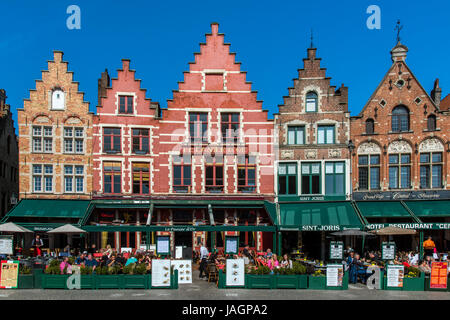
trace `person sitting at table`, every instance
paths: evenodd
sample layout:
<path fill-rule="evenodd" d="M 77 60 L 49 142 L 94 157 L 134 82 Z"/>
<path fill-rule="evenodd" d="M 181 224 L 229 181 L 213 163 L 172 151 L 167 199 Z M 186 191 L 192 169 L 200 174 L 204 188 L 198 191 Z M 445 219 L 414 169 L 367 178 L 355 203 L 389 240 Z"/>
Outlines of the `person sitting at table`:
<path fill-rule="evenodd" d="M 271 258 L 273 254 L 270 248 L 268 248 L 265 255 L 265 258 Z"/>
<path fill-rule="evenodd" d="M 283 257 L 283 258 L 280 265 L 281 265 L 282 268 L 288 268 L 292 269 L 293 263 L 292 265 L 292 260 L 290 260 L 288 254 L 284 254 Z"/>
<path fill-rule="evenodd" d="M 131 264 L 136 264 L 138 260 L 137 258 L 131 255 L 130 255 L 126 261 L 124 266 L 127 266 Z"/>
<path fill-rule="evenodd" d="M 86 256 L 85 253 L 83 253 L 78 257 L 76 258 L 75 263 L 76 265 L 80 265 L 84 264 L 86 260 Z"/>
<path fill-rule="evenodd" d="M 419 259 L 419 254 L 414 252 L 415 251 L 411 251 L 408 255 L 408 261 L 410 265 L 414 266 L 418 265 Z"/>
<path fill-rule="evenodd" d="M 422 273 L 423 272 L 426 274 L 431 274 L 431 268 L 428 264 L 426 260 L 422 260 L 419 264 L 418 270 L 419 269 Z"/>
<path fill-rule="evenodd" d="M 68 274 L 72 274 L 72 267 L 69 262 L 69 258 L 68 257 L 64 257 L 63 261 L 60 264 L 60 268 L 61 274 L 64 274 L 64 270 L 66 269 L 66 273 Z"/>
<path fill-rule="evenodd" d="M 92 254 L 89 254 L 87 259 L 85 260 L 84 265 L 87 267 L 92 267 L 93 270 L 95 270 L 98 265 L 98 261 L 97 260 L 93 258 Z"/>
<path fill-rule="evenodd" d="M 279 262 L 277 258 L 277 255 L 275 254 L 273 254 L 271 258 L 268 261 L 268 266 L 272 272 L 274 268 L 279 268 L 280 266 Z"/>

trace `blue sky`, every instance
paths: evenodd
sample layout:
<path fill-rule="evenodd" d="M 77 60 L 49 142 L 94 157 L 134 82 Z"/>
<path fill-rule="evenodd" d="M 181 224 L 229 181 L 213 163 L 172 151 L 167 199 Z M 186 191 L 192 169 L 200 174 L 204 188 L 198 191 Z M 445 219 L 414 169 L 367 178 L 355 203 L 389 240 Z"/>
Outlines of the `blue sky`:
<path fill-rule="evenodd" d="M 74 80 L 78 81 L 93 112 L 97 102 L 97 80 L 106 67 L 114 78 L 123 58 L 129 58 L 138 78 L 142 79 L 142 87 L 148 90 L 146 96 L 166 107 L 179 80 L 183 80 L 183 71 L 188 70 L 188 62 L 194 60 L 193 52 L 199 52 L 199 43 L 205 41 L 205 33 L 210 32 L 210 22 L 220 22 L 219 31 L 225 34 L 225 41 L 231 43 L 231 51 L 235 53 L 243 71 L 247 71 L 247 80 L 253 82 L 253 90 L 258 90 L 258 99 L 263 101 L 263 108 L 270 110 L 270 118 L 278 108 L 302 65 L 310 39 L 310 29 L 314 30 L 314 43 L 333 85 L 339 86 L 343 83 L 349 87 L 349 106 L 353 116 L 359 113 L 391 64 L 390 51 L 395 44 L 395 25 L 398 18 L 404 26 L 401 34 L 402 42 L 409 47 L 407 62 L 426 90 L 430 92 L 435 78 L 439 78 L 444 97 L 450 92 L 449 33 L 450 1 L 426 0 L 428 1 L 410 0 L 402 4 L 397 1 L 363 0 L 328 1 L 323 0 L 307 1 L 298 0 L 292 1 L 241 0 L 215 1 L 196 0 L 188 1 L 149 1 L 137 0 L 117 1 L 89 0 L 29 1 L 3 0 L 0 5 L 0 87 L 5 89 L 16 120 L 16 108 L 23 108 L 23 99 L 29 97 L 29 90 L 35 88 L 35 80 L 41 78 L 41 70 L 47 69 L 47 60 L 52 60 L 52 50 L 64 50 L 64 60 L 69 62 L 69 69 L 74 72 Z M 70 30 L 66 27 L 67 7 L 76 3 L 81 9 L 81 30 Z M 381 30 L 369 30 L 366 25 L 368 6 L 376 4 L 381 8 Z"/>

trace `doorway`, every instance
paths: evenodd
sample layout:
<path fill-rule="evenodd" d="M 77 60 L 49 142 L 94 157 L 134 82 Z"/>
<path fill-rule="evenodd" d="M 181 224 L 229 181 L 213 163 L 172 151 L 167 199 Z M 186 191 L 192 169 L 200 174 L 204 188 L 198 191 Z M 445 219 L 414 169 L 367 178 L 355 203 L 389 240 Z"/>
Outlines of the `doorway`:
<path fill-rule="evenodd" d="M 175 247 L 180 246 L 183 248 L 182 252 L 183 250 L 182 258 L 184 259 L 191 260 L 193 255 L 192 252 L 193 247 L 192 242 L 193 244 L 193 238 L 192 240 L 193 235 L 192 232 L 175 232 L 175 239 L 174 244 L 175 242 Z"/>

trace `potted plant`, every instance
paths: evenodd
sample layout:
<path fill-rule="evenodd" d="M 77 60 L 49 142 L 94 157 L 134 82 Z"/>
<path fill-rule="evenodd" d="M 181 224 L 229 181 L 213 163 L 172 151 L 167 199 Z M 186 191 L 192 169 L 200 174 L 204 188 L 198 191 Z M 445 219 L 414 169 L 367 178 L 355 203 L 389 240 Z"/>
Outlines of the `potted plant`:
<path fill-rule="evenodd" d="M 30 267 L 22 265 L 19 266 L 18 287 L 20 289 L 33 289 L 34 287 L 34 276 L 33 276 L 31 267 Z"/>

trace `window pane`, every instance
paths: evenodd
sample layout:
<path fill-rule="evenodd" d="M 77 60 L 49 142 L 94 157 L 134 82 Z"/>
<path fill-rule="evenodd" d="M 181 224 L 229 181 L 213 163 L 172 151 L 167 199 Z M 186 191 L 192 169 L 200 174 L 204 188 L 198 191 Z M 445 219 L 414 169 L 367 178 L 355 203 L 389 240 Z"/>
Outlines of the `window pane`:
<path fill-rule="evenodd" d="M 327 127 L 326 130 L 326 143 L 329 144 L 334 143 L 334 127 Z"/>
<path fill-rule="evenodd" d="M 105 193 L 111 193 L 112 191 L 112 176 L 108 174 L 105 174 L 104 177 L 105 189 Z"/>
<path fill-rule="evenodd" d="M 392 164 L 398 164 L 399 160 L 398 162 L 399 159 L 397 158 L 400 156 L 396 155 L 389 155 L 389 163 Z"/>
<path fill-rule="evenodd" d="M 286 194 L 286 176 L 279 176 L 278 179 L 279 194 Z"/>
<path fill-rule="evenodd" d="M 320 144 L 324 144 L 325 142 L 325 136 L 324 129 L 323 127 L 319 127 L 318 130 L 318 143 Z"/>
<path fill-rule="evenodd" d="M 429 163 L 430 161 L 430 154 L 428 153 L 422 153 L 420 156 L 420 162 L 423 163 Z"/>
<path fill-rule="evenodd" d="M 370 188 L 373 189 L 379 189 L 380 187 L 379 172 L 379 168 L 370 168 Z"/>
<path fill-rule="evenodd" d="M 311 173 L 314 174 L 320 174 L 320 165 L 319 163 L 315 163 L 311 165 Z"/>
<path fill-rule="evenodd" d="M 404 155 L 401 155 L 401 162 L 402 164 L 406 164 L 410 163 L 410 155 L 408 154 Z"/>
<path fill-rule="evenodd" d="M 358 163 L 361 165 L 368 165 L 368 156 L 360 156 L 362 155 L 358 156 Z"/>
<path fill-rule="evenodd" d="M 389 187 L 392 188 L 398 188 L 398 167 L 390 167 L 389 170 Z"/>
<path fill-rule="evenodd" d="M 367 190 L 368 188 L 368 168 L 366 167 L 362 168 L 359 168 L 359 188 Z"/>
<path fill-rule="evenodd" d="M 336 175 L 335 178 L 335 195 L 343 195 L 345 194 L 345 190 L 344 175 Z"/>
<path fill-rule="evenodd" d="M 411 184 L 410 183 L 410 168 L 409 166 L 405 166 L 401 168 L 401 188 L 410 188 Z"/>
<path fill-rule="evenodd" d="M 326 174 L 330 174 L 334 173 L 334 164 L 332 163 L 326 163 L 325 168 L 325 172 Z"/>
<path fill-rule="evenodd" d="M 332 175 L 326 175 L 325 178 L 325 193 L 328 195 L 334 194 L 334 183 L 335 179 L 333 178 L 336 176 Z"/>
<path fill-rule="evenodd" d="M 432 170 L 432 187 L 435 188 L 441 188 L 442 186 L 442 166 L 440 165 L 433 165 Z"/>
<path fill-rule="evenodd" d="M 296 190 L 296 183 L 297 177 L 295 176 L 289 176 L 288 179 L 288 194 L 292 195 L 297 193 Z"/>
<path fill-rule="evenodd" d="M 302 164 L 302 174 L 309 174 L 310 172 L 310 165 L 306 164 Z"/>
<path fill-rule="evenodd" d="M 116 175 L 118 174 L 114 175 L 114 193 L 120 193 L 121 191 L 121 175 Z"/>
<path fill-rule="evenodd" d="M 423 188 L 429 188 L 430 177 L 430 167 L 428 166 L 421 166 L 420 169 L 420 187 Z"/>
<path fill-rule="evenodd" d="M 312 193 L 315 194 L 319 194 L 320 192 L 320 176 L 315 175 L 317 176 L 311 176 L 312 182 Z"/>
<path fill-rule="evenodd" d="M 440 153 L 433 153 L 432 156 L 432 162 L 434 163 L 438 163 L 442 162 L 442 154 Z"/>
<path fill-rule="evenodd" d="M 295 132 L 294 128 L 289 128 L 288 133 L 288 144 L 293 144 L 297 143 L 295 141 Z"/>
<path fill-rule="evenodd" d="M 282 175 L 286 174 L 286 165 L 282 164 L 280 164 L 278 168 L 278 173 L 280 174 L 284 174 Z"/>
<path fill-rule="evenodd" d="M 343 162 L 339 162 L 335 163 L 335 173 L 341 174 L 339 173 L 344 173 L 344 169 L 345 167 Z"/>
<path fill-rule="evenodd" d="M 183 184 L 187 186 L 191 185 L 191 166 L 187 166 L 187 165 L 183 167 Z"/>
<path fill-rule="evenodd" d="M 296 173 L 296 169 L 297 165 L 295 164 L 289 164 L 288 169 L 288 174 L 291 175 L 295 175 Z"/>
<path fill-rule="evenodd" d="M 378 155 L 374 155 L 370 156 L 370 164 L 372 165 L 376 165 L 380 163 L 380 156 Z"/>
<path fill-rule="evenodd" d="M 310 183 L 310 176 L 302 176 L 302 194 L 311 194 Z"/>

